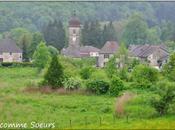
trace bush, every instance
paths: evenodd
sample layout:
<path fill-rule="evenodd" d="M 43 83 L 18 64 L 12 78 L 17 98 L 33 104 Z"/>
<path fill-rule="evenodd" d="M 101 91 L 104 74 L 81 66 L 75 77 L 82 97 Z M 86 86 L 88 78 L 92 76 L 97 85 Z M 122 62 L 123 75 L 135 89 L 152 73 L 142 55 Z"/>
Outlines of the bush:
<path fill-rule="evenodd" d="M 124 85 L 123 81 L 119 78 L 115 76 L 113 76 L 111 82 L 109 91 L 111 96 L 118 96 L 119 92 L 123 90 L 124 89 Z"/>
<path fill-rule="evenodd" d="M 2 62 L 1 65 L 3 67 L 33 67 L 33 63 L 31 62 Z"/>
<path fill-rule="evenodd" d="M 91 80 L 87 82 L 86 87 L 87 85 L 87 90 L 93 92 L 97 94 L 103 94 L 107 93 L 107 92 L 109 89 L 109 83 L 102 80 L 97 79 L 95 80 Z"/>
<path fill-rule="evenodd" d="M 150 87 L 151 84 L 156 82 L 158 80 L 159 76 L 158 70 L 157 70 L 154 68 L 149 67 L 145 65 L 139 65 L 135 67 L 132 73 L 132 77 L 133 81 L 138 85 L 135 85 L 142 88 L 146 88 Z"/>
<path fill-rule="evenodd" d="M 44 77 L 44 84 L 47 85 L 51 85 L 52 88 L 62 87 L 63 86 L 63 82 L 64 76 L 63 69 L 61 65 L 58 61 L 58 59 L 56 55 L 54 56 L 53 57 L 47 72 L 46 73 Z"/>
<path fill-rule="evenodd" d="M 80 70 L 80 75 L 82 79 L 89 79 L 92 73 L 92 69 L 94 68 L 91 67 L 85 67 Z"/>
<path fill-rule="evenodd" d="M 168 110 L 169 109 L 171 104 L 174 102 L 175 96 L 175 83 L 170 82 L 166 81 L 161 81 L 157 83 L 156 86 L 157 90 L 154 91 L 158 94 L 158 96 L 153 98 L 151 102 L 152 105 L 156 110 L 159 114 L 159 115 L 163 115 L 167 114 Z"/>
<path fill-rule="evenodd" d="M 64 87 L 69 90 L 77 89 L 81 86 L 81 82 L 77 79 L 70 77 L 71 78 L 66 78 L 63 83 Z"/>

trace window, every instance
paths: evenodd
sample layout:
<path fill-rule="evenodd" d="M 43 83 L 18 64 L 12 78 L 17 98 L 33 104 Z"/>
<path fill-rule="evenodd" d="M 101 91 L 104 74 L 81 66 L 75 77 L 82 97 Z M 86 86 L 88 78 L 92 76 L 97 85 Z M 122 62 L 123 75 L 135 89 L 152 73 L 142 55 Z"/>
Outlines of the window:
<path fill-rule="evenodd" d="M 10 55 L 12 55 L 12 52 L 10 52 Z"/>
<path fill-rule="evenodd" d="M 104 58 L 109 58 L 109 54 L 104 54 Z"/>
<path fill-rule="evenodd" d="M 73 28 L 73 34 L 77 33 L 76 32 L 75 28 L 74 30 Z"/>

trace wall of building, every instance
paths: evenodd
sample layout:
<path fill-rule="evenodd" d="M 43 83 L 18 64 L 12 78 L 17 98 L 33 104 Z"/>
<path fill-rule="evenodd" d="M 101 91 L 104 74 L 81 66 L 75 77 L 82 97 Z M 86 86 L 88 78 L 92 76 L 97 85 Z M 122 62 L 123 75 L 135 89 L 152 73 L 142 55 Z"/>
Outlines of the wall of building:
<path fill-rule="evenodd" d="M 101 67 L 105 67 L 105 65 L 113 55 L 114 54 L 99 54 L 98 61 L 98 65 L 96 66 Z M 105 58 L 105 55 L 109 55 L 109 58 Z"/>
<path fill-rule="evenodd" d="M 1 56 L 0 54 L 0 58 L 3 58 L 3 62 L 22 62 L 22 53 L 9 53 L 5 52 L 4 54 L 3 52 Z"/>

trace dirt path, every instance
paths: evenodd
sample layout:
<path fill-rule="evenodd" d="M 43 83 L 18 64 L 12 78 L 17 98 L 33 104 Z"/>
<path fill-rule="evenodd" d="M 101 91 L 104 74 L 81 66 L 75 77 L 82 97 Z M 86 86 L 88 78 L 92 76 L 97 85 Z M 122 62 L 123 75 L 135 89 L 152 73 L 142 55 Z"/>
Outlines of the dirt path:
<path fill-rule="evenodd" d="M 117 116 L 121 116 L 124 115 L 124 108 L 126 103 L 135 97 L 135 94 L 134 94 L 130 92 L 127 92 L 123 93 L 123 95 L 117 98 L 117 100 L 115 106 L 115 113 Z"/>

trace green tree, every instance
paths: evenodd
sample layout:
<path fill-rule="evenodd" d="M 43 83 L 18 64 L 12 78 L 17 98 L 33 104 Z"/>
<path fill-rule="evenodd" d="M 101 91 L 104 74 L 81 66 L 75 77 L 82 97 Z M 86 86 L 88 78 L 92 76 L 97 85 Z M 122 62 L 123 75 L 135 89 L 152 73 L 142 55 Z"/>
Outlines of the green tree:
<path fill-rule="evenodd" d="M 129 61 L 128 58 L 128 51 L 124 43 L 121 43 L 121 44 L 118 51 L 117 51 L 116 55 L 118 67 L 121 68 L 128 67 L 125 65 L 127 65 Z"/>
<path fill-rule="evenodd" d="M 45 41 L 43 35 L 39 32 L 35 32 L 34 34 L 33 32 L 32 38 L 32 42 L 29 48 L 29 55 L 31 59 L 32 57 L 32 56 L 37 47 L 39 43 L 43 41 L 44 42 Z"/>
<path fill-rule="evenodd" d="M 119 92 L 123 90 L 124 90 L 124 84 L 122 80 L 118 77 L 117 76 L 113 76 L 111 80 L 109 91 L 111 96 L 118 96 Z"/>
<path fill-rule="evenodd" d="M 59 54 L 59 50 L 58 52 L 57 48 L 54 47 L 50 45 L 49 44 L 48 49 L 49 51 L 52 56 L 57 55 Z"/>
<path fill-rule="evenodd" d="M 153 27 L 153 28 L 148 29 L 148 43 L 151 44 L 160 44 L 161 41 L 160 38 L 159 32 L 157 28 Z"/>
<path fill-rule="evenodd" d="M 40 43 L 37 47 L 37 48 L 34 53 L 33 58 L 33 62 L 34 64 L 38 69 L 40 71 L 47 65 L 50 59 L 50 52 L 49 52 L 47 47 L 44 42 L 40 42 Z"/>
<path fill-rule="evenodd" d="M 27 46 L 27 42 L 26 35 L 23 35 L 23 36 L 20 41 L 21 46 L 22 44 L 22 49 L 23 61 L 27 61 L 25 62 L 29 61 L 29 55 Z"/>
<path fill-rule="evenodd" d="M 128 45 L 133 44 L 144 44 L 148 42 L 147 39 L 148 32 L 148 28 L 147 24 L 144 19 L 142 15 L 138 14 L 135 14 L 133 15 L 129 18 L 128 23 L 125 28 L 124 30 L 123 37 L 124 42 Z"/>
<path fill-rule="evenodd" d="M 174 103 L 175 95 L 175 84 L 173 82 L 169 82 L 165 80 L 166 81 L 161 81 L 156 84 L 156 89 L 155 93 L 158 94 L 158 97 L 154 97 L 151 102 L 152 105 L 156 110 L 159 114 L 159 115 L 163 115 L 167 114 L 168 110 L 170 107 L 170 105 Z"/>
<path fill-rule="evenodd" d="M 46 27 L 43 32 L 44 36 L 45 39 L 48 45 L 51 45 L 55 47 L 60 50 L 66 45 L 66 37 L 65 30 L 61 21 L 59 21 L 59 22 L 55 20 L 54 22 L 50 22 Z"/>
<path fill-rule="evenodd" d="M 104 25 L 103 34 L 102 32 L 103 39 L 103 43 L 105 43 L 107 41 L 117 41 L 117 34 L 113 25 L 112 20 L 110 23 L 106 25 L 107 24 Z"/>
<path fill-rule="evenodd" d="M 89 35 L 88 34 L 89 38 L 87 39 L 89 39 L 88 43 L 89 41 L 88 45 L 91 45 L 97 47 L 102 47 L 104 43 L 102 43 L 102 34 L 101 36 L 102 32 L 102 31 L 99 21 L 94 21 L 96 22 L 92 21 L 90 24 Z"/>
<path fill-rule="evenodd" d="M 55 54 L 52 58 L 50 65 L 47 72 L 44 77 L 44 84 L 49 85 L 53 88 L 56 88 L 63 87 L 64 74 L 62 65 L 59 63 L 58 58 Z"/>
<path fill-rule="evenodd" d="M 151 84 L 156 82 L 157 80 L 158 82 L 159 75 L 158 70 L 154 68 L 144 65 L 140 64 L 141 65 L 136 66 L 133 71 L 132 74 L 132 78 L 135 83 L 137 84 L 134 84 L 138 87 L 142 88 L 146 88 L 150 87 Z"/>
<path fill-rule="evenodd" d="M 169 60 L 163 67 L 163 74 L 170 80 L 175 81 L 175 52 L 173 52 L 170 56 Z"/>
<path fill-rule="evenodd" d="M 32 41 L 32 33 L 28 30 L 24 28 L 15 28 L 11 30 L 10 31 L 10 35 L 16 42 L 18 46 L 22 49 L 23 44 L 22 46 L 23 43 L 21 41 L 21 40 L 24 36 L 25 34 L 26 43 L 27 49 L 29 47 Z"/>
<path fill-rule="evenodd" d="M 175 24 L 173 22 L 167 21 L 163 21 L 161 25 L 160 24 L 161 30 L 161 36 L 160 37 L 162 41 L 175 40 Z"/>
<path fill-rule="evenodd" d="M 105 67 L 105 71 L 108 77 L 111 78 L 112 78 L 113 75 L 117 75 L 117 67 L 116 60 L 116 56 L 115 55 L 111 57 L 107 63 Z"/>
<path fill-rule="evenodd" d="M 84 26 L 82 30 L 81 40 L 83 44 L 84 45 L 90 44 L 89 43 L 89 33 L 90 35 L 89 24 L 91 24 L 87 21 L 85 21 Z"/>

